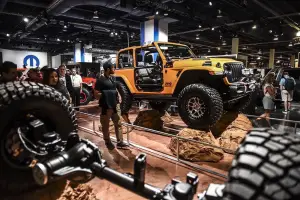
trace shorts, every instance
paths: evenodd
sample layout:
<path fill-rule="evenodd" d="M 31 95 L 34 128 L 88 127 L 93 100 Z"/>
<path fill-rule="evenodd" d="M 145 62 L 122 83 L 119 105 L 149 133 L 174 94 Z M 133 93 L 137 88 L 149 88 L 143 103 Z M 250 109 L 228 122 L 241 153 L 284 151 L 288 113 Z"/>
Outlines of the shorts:
<path fill-rule="evenodd" d="M 274 110 L 274 103 L 272 99 L 270 97 L 264 96 L 263 101 L 263 106 L 265 110 Z"/>
<path fill-rule="evenodd" d="M 281 95 L 282 101 L 286 101 L 290 102 L 293 101 L 293 91 L 282 90 L 281 93 Z"/>

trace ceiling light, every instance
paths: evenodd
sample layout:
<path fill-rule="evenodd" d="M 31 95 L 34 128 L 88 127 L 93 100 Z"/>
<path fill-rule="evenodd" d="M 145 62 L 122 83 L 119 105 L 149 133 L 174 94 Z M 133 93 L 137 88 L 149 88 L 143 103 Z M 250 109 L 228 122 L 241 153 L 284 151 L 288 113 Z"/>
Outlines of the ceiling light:
<path fill-rule="evenodd" d="M 201 39 L 197 36 L 196 39 L 197 40 Z"/>
<path fill-rule="evenodd" d="M 210 29 L 213 31 L 216 29 L 213 27 Z"/>
<path fill-rule="evenodd" d="M 246 45 L 244 48 L 243 46 L 243 50 L 246 50 L 247 49 Z"/>
<path fill-rule="evenodd" d="M 280 60 L 277 60 L 276 63 L 280 63 Z"/>
<path fill-rule="evenodd" d="M 210 0 L 209 5 L 210 6 L 212 6 L 212 2 Z"/>
<path fill-rule="evenodd" d="M 262 57 L 257 57 L 257 60 L 260 60 L 261 58 Z"/>
<path fill-rule="evenodd" d="M 67 27 L 67 25 L 64 25 L 64 29 L 68 28 Z"/>
<path fill-rule="evenodd" d="M 160 14 L 159 13 L 159 11 L 156 11 L 156 15 Z"/>
<path fill-rule="evenodd" d="M 288 46 L 291 47 L 294 45 L 291 43 L 290 42 Z"/>
<path fill-rule="evenodd" d="M 57 41 L 60 41 L 59 37 L 58 39 L 57 37 Z"/>
<path fill-rule="evenodd" d="M 164 16 L 168 16 L 168 13 L 164 13 Z"/>
<path fill-rule="evenodd" d="M 71 40 L 67 40 L 68 44 L 70 41 Z"/>
<path fill-rule="evenodd" d="M 221 48 L 219 47 L 217 47 L 217 50 L 221 50 Z"/>
<path fill-rule="evenodd" d="M 116 33 L 115 31 L 115 35 L 118 35 L 117 31 Z"/>
<path fill-rule="evenodd" d="M 252 29 L 256 29 L 257 27 L 257 25 L 253 25 L 252 28 Z"/>
<path fill-rule="evenodd" d="M 27 23 L 28 21 L 29 23 L 29 19 L 26 17 L 22 19 L 24 20 L 23 21 Z"/>
<path fill-rule="evenodd" d="M 201 24 L 200 26 L 199 24 L 199 28 L 202 28 Z"/>
<path fill-rule="evenodd" d="M 7 33 L 6 36 L 9 37 L 10 37 L 10 34 Z"/>
<path fill-rule="evenodd" d="M 275 36 L 273 40 L 276 41 L 279 39 L 278 36 Z"/>
<path fill-rule="evenodd" d="M 208 53 L 212 52 L 210 51 L 212 50 L 208 49 Z"/>
<path fill-rule="evenodd" d="M 98 11 L 95 11 L 93 17 L 93 19 L 98 19 L 99 18 L 98 13 Z"/>
<path fill-rule="evenodd" d="M 300 32 L 299 30 L 296 34 L 297 37 L 300 37 Z"/>

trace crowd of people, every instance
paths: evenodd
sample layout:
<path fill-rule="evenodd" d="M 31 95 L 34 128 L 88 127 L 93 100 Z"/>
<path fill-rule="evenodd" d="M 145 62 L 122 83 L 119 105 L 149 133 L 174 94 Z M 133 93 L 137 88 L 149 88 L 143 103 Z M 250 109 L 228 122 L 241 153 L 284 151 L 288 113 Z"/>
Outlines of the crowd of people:
<path fill-rule="evenodd" d="M 262 85 L 263 92 L 264 96 L 262 102 L 263 100 L 263 104 L 264 112 L 257 120 L 261 120 L 263 118 L 267 120 L 267 121 L 271 128 L 270 117 L 271 112 L 275 110 L 275 104 L 274 102 L 276 98 L 277 92 L 277 90 L 274 84 L 275 82 L 275 73 L 271 73 L 267 74 Z M 288 72 L 284 72 L 279 84 L 281 101 L 283 102 L 284 106 L 283 114 L 288 114 L 291 109 L 291 102 L 293 101 L 293 97 L 294 89 L 296 85 L 296 82 L 294 78 L 290 76 Z"/>
<path fill-rule="evenodd" d="M 7 61 L 2 64 L 0 72 L 0 83 L 2 83 L 19 80 L 24 81 L 28 81 L 40 83 L 51 86 L 63 94 L 74 106 L 78 110 L 77 106 L 80 106 L 80 93 L 82 90 L 82 80 L 81 76 L 77 74 L 77 70 L 73 68 L 71 73 L 67 73 L 67 69 L 65 65 L 61 65 L 58 69 L 50 68 L 46 66 L 42 67 L 41 69 L 37 68 L 28 69 L 24 69 L 21 75 L 18 74 L 17 65 L 12 62 Z"/>

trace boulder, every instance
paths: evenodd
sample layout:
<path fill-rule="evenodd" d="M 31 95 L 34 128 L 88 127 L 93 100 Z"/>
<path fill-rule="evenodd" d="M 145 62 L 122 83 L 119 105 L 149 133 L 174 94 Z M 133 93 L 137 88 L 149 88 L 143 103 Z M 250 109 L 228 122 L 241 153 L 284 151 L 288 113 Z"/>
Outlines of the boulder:
<path fill-rule="evenodd" d="M 243 114 L 240 114 L 236 112 L 226 112 L 222 117 L 211 130 L 214 136 L 216 137 L 220 137 L 223 132 L 229 129 L 235 128 L 241 130 L 246 131 L 246 132 L 252 129 L 253 127 L 251 122 L 248 118 L 248 117 Z"/>
<path fill-rule="evenodd" d="M 169 124 L 174 121 L 168 112 L 165 112 L 165 113 L 161 118 L 164 123 L 165 124 Z"/>
<path fill-rule="evenodd" d="M 239 145 L 244 138 L 247 134 L 247 132 L 253 128 L 252 124 L 248 117 L 243 114 L 232 113 L 228 112 L 221 119 L 214 128 L 213 131 L 214 136 L 219 137 L 218 139 L 217 139 L 220 146 L 229 150 L 224 150 L 225 152 L 230 153 L 235 153 Z"/>
<path fill-rule="evenodd" d="M 188 141 L 179 140 L 179 157 L 185 160 L 193 161 L 198 162 L 202 161 L 219 162 L 224 156 L 224 152 L 220 149 L 205 145 L 194 142 Z M 185 128 L 179 132 L 178 136 L 189 139 L 193 139 L 193 140 L 210 144 L 217 146 L 219 146 L 217 141 L 214 137 L 210 131 L 195 130 L 193 129 Z M 173 154 L 177 155 L 177 140 L 175 137 L 171 139 L 169 146 Z"/>
<path fill-rule="evenodd" d="M 134 125 L 135 125 L 151 129 L 158 130 L 160 130 L 159 131 L 163 129 L 163 123 L 164 123 L 162 119 L 161 118 L 161 113 L 160 113 L 156 110 L 144 110 L 146 111 L 141 111 L 139 112 L 137 117 L 135 121 L 134 120 Z"/>
<path fill-rule="evenodd" d="M 223 132 L 219 138 L 217 139 L 219 144 L 222 148 L 229 149 L 227 150 L 223 150 L 227 153 L 231 153 L 231 154 L 235 153 L 241 142 L 243 140 L 247 133 L 247 131 L 244 131 L 240 129 L 232 128 L 233 129 L 229 129 Z"/>

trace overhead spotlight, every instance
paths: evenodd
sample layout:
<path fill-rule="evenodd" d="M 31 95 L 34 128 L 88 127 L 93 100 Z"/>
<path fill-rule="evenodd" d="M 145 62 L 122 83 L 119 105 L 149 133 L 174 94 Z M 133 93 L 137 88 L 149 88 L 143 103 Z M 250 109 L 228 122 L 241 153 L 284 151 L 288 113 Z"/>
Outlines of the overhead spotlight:
<path fill-rule="evenodd" d="M 241 49 L 245 50 L 247 49 L 247 48 L 246 46 Z"/>
<path fill-rule="evenodd" d="M 217 18 L 222 18 L 223 16 L 222 15 L 222 11 L 219 9 L 218 11 Z"/>
<path fill-rule="evenodd" d="M 158 15 L 159 13 L 159 11 L 155 11 L 157 12 L 154 14 Z"/>
<path fill-rule="evenodd" d="M 269 33 L 272 33 L 274 31 L 270 30 L 269 29 Z"/>
<path fill-rule="evenodd" d="M 60 41 L 59 37 L 58 39 L 57 37 L 57 41 Z"/>
<path fill-rule="evenodd" d="M 212 2 L 210 0 L 209 5 L 210 6 L 212 6 Z"/>
<path fill-rule="evenodd" d="M 28 21 L 29 23 L 29 19 L 26 17 L 22 19 L 24 20 L 23 21 L 27 23 Z"/>
<path fill-rule="evenodd" d="M 95 11 L 93 17 L 93 19 L 98 19 L 99 18 L 98 13 L 98 11 Z"/>
<path fill-rule="evenodd" d="M 64 25 L 64 29 L 67 29 L 67 25 Z"/>
<path fill-rule="evenodd" d="M 208 49 L 208 53 L 212 52 L 210 51 L 212 50 Z"/>
<path fill-rule="evenodd" d="M 198 35 L 196 38 L 196 40 L 199 40 L 200 39 Z"/>
<path fill-rule="evenodd" d="M 260 60 L 261 58 L 262 57 L 257 57 L 257 60 Z"/>
<path fill-rule="evenodd" d="M 276 41 L 280 40 L 279 39 L 278 36 L 275 36 L 273 40 Z"/>
<path fill-rule="evenodd" d="M 116 37 L 118 34 L 116 31 L 115 33 Z"/>
<path fill-rule="evenodd" d="M 70 41 L 71 40 L 67 40 L 68 44 Z"/>
<path fill-rule="evenodd" d="M 257 25 L 253 25 L 252 28 L 253 29 L 257 29 Z"/>
<path fill-rule="evenodd" d="M 220 51 L 222 49 L 219 47 L 217 47 L 217 50 Z"/>
<path fill-rule="evenodd" d="M 110 32 L 110 37 L 114 37 L 114 33 L 112 32 Z"/>
<path fill-rule="evenodd" d="M 201 24 L 200 26 L 199 24 L 199 28 L 202 28 Z"/>
<path fill-rule="evenodd" d="M 277 60 L 276 63 L 280 63 L 280 60 Z"/>
<path fill-rule="evenodd" d="M 291 47 L 294 45 L 291 43 L 290 42 L 288 46 Z"/>
<path fill-rule="evenodd" d="M 213 27 L 210 29 L 213 31 L 216 29 Z"/>
<path fill-rule="evenodd" d="M 9 37 L 10 37 L 10 34 L 7 33 L 6 36 Z"/>
<path fill-rule="evenodd" d="M 168 13 L 164 13 L 164 16 L 168 16 Z"/>
<path fill-rule="evenodd" d="M 296 34 L 297 37 L 300 37 L 300 32 L 299 30 Z"/>
<path fill-rule="evenodd" d="M 222 44 L 224 47 L 226 45 L 226 41 L 223 41 Z"/>

